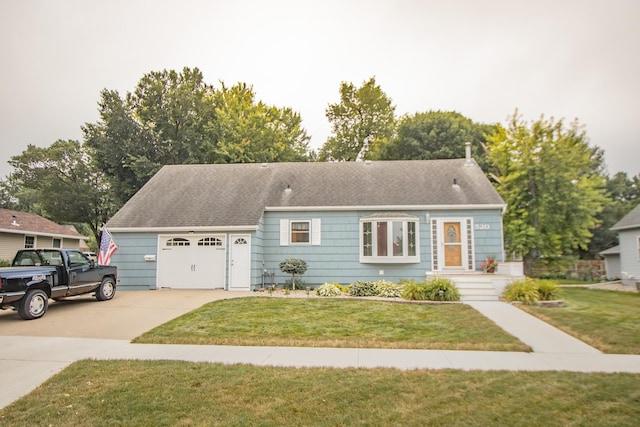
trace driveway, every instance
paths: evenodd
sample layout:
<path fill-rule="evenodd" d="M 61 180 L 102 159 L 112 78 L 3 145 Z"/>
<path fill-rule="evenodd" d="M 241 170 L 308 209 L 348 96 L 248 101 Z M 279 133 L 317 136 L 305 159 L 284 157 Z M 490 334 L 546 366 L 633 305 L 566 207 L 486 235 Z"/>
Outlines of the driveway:
<path fill-rule="evenodd" d="M 91 294 L 55 302 L 50 300 L 49 309 L 43 317 L 37 320 L 25 321 L 20 318 L 15 310 L 0 310 L 0 336 L 74 337 L 79 338 L 122 339 L 130 340 L 155 327 L 214 300 L 224 299 L 250 295 L 250 292 L 229 292 L 222 290 L 181 290 L 162 289 L 151 291 L 147 290 L 135 291 L 119 291 L 113 300 L 98 302 Z"/>

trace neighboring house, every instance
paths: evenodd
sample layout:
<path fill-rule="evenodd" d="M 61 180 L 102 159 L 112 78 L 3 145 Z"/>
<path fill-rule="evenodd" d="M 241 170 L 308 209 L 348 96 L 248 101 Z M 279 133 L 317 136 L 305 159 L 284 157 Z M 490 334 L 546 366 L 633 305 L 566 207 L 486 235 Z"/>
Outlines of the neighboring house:
<path fill-rule="evenodd" d="M 604 259 L 605 263 L 606 278 L 609 280 L 616 280 L 622 278 L 622 271 L 620 263 L 620 247 L 621 246 L 617 245 L 599 253 Z"/>
<path fill-rule="evenodd" d="M 0 259 L 7 259 L 11 260 L 19 249 L 38 247 L 79 249 L 82 245 L 86 246 L 87 237 L 81 235 L 72 226 L 61 225 L 33 213 L 4 209 L 0 209 Z"/>
<path fill-rule="evenodd" d="M 273 280 L 280 284 L 290 277 L 279 271 L 279 263 L 287 258 L 302 258 L 308 263 L 308 270 L 301 279 L 310 286 L 330 281 L 349 283 L 358 280 L 386 279 L 392 281 L 407 279 L 423 280 L 428 273 L 480 273 L 480 263 L 488 256 L 504 259 L 502 215 L 506 205 L 473 159 L 452 160 L 360 162 L 186 165 L 165 166 L 109 220 L 106 226 L 119 246 L 111 261 L 119 267 L 120 289 L 193 288 L 223 288 L 229 290 L 254 290 Z"/>
<path fill-rule="evenodd" d="M 619 258 L 620 274 L 623 284 L 629 285 L 633 285 L 637 282 L 640 282 L 640 206 L 639 204 L 610 229 L 618 232 L 619 244 Z"/>

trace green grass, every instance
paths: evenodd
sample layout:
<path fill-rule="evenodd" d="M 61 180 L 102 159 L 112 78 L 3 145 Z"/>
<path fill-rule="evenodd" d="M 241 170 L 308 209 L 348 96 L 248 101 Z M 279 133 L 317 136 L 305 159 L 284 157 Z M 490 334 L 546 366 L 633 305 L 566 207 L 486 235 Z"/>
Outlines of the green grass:
<path fill-rule="evenodd" d="M 458 304 L 434 305 L 341 299 L 252 297 L 226 300 L 213 302 L 151 330 L 133 341 L 139 343 L 280 346 L 430 349 L 513 351 L 531 351 L 529 347 L 505 332 L 469 306 Z"/>
<path fill-rule="evenodd" d="M 531 306 L 522 306 L 522 309 L 557 327 L 606 353 L 621 354 L 640 354 L 640 294 L 632 293 L 579 288 L 561 288 L 560 298 L 565 301 L 567 307 L 559 308 L 547 308 Z"/>
<path fill-rule="evenodd" d="M 0 424 L 14 427 L 31 426 L 225 426 L 229 425 L 274 426 L 346 426 L 361 425 L 386 426 L 460 425 L 489 426 L 577 425 L 584 426 L 636 426 L 640 417 L 640 374 L 588 374 L 584 373 L 424 370 L 304 368 L 295 369 L 166 361 L 101 361 L 85 360 L 73 364 L 28 395 L 0 411 Z"/>

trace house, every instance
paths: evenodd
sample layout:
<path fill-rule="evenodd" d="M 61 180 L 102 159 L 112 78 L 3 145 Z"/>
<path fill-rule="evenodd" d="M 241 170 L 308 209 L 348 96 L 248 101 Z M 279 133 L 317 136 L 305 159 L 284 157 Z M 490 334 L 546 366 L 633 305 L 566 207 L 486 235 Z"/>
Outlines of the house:
<path fill-rule="evenodd" d="M 229 290 L 254 290 L 274 281 L 281 284 L 289 277 L 279 270 L 279 263 L 287 258 L 302 258 L 308 263 L 308 270 L 301 279 L 310 286 L 332 281 L 346 284 L 358 280 L 424 280 L 428 273 L 481 273 L 480 263 L 488 256 L 504 258 L 502 216 L 506 205 L 467 150 L 467 158 L 452 160 L 306 163 L 179 165 L 165 166 L 109 220 L 106 226 L 119 246 L 111 261 L 119 267 L 120 289 L 193 288 L 221 288 Z"/>
<path fill-rule="evenodd" d="M 603 257 L 605 264 L 606 279 L 610 280 L 616 280 L 622 278 L 622 271 L 620 263 L 620 247 L 621 246 L 617 245 L 599 253 Z"/>
<path fill-rule="evenodd" d="M 87 238 L 78 233 L 74 227 L 66 225 L 60 225 L 36 214 L 6 209 L 0 209 L 0 259 L 12 260 L 17 250 L 36 247 L 48 247 L 78 249 L 85 247 Z"/>
<path fill-rule="evenodd" d="M 618 232 L 619 244 L 618 251 L 620 276 L 624 285 L 633 285 L 637 282 L 640 282 L 640 206 L 639 204 L 610 229 Z M 612 254 L 607 257 L 605 253 L 605 259 L 607 259 L 607 269 L 611 263 L 616 263 L 615 254 Z M 607 251 L 615 251 L 614 247 Z M 610 276 L 608 269 L 608 275 Z"/>

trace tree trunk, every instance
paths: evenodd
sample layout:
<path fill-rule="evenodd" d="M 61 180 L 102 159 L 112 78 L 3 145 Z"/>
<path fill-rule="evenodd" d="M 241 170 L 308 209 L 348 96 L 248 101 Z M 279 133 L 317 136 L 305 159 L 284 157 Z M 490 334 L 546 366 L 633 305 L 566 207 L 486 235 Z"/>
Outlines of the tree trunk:
<path fill-rule="evenodd" d="M 533 268 L 535 259 L 532 253 L 529 253 L 524 255 L 523 260 L 523 267 L 524 275 L 528 277 L 531 277 L 533 272 Z"/>

